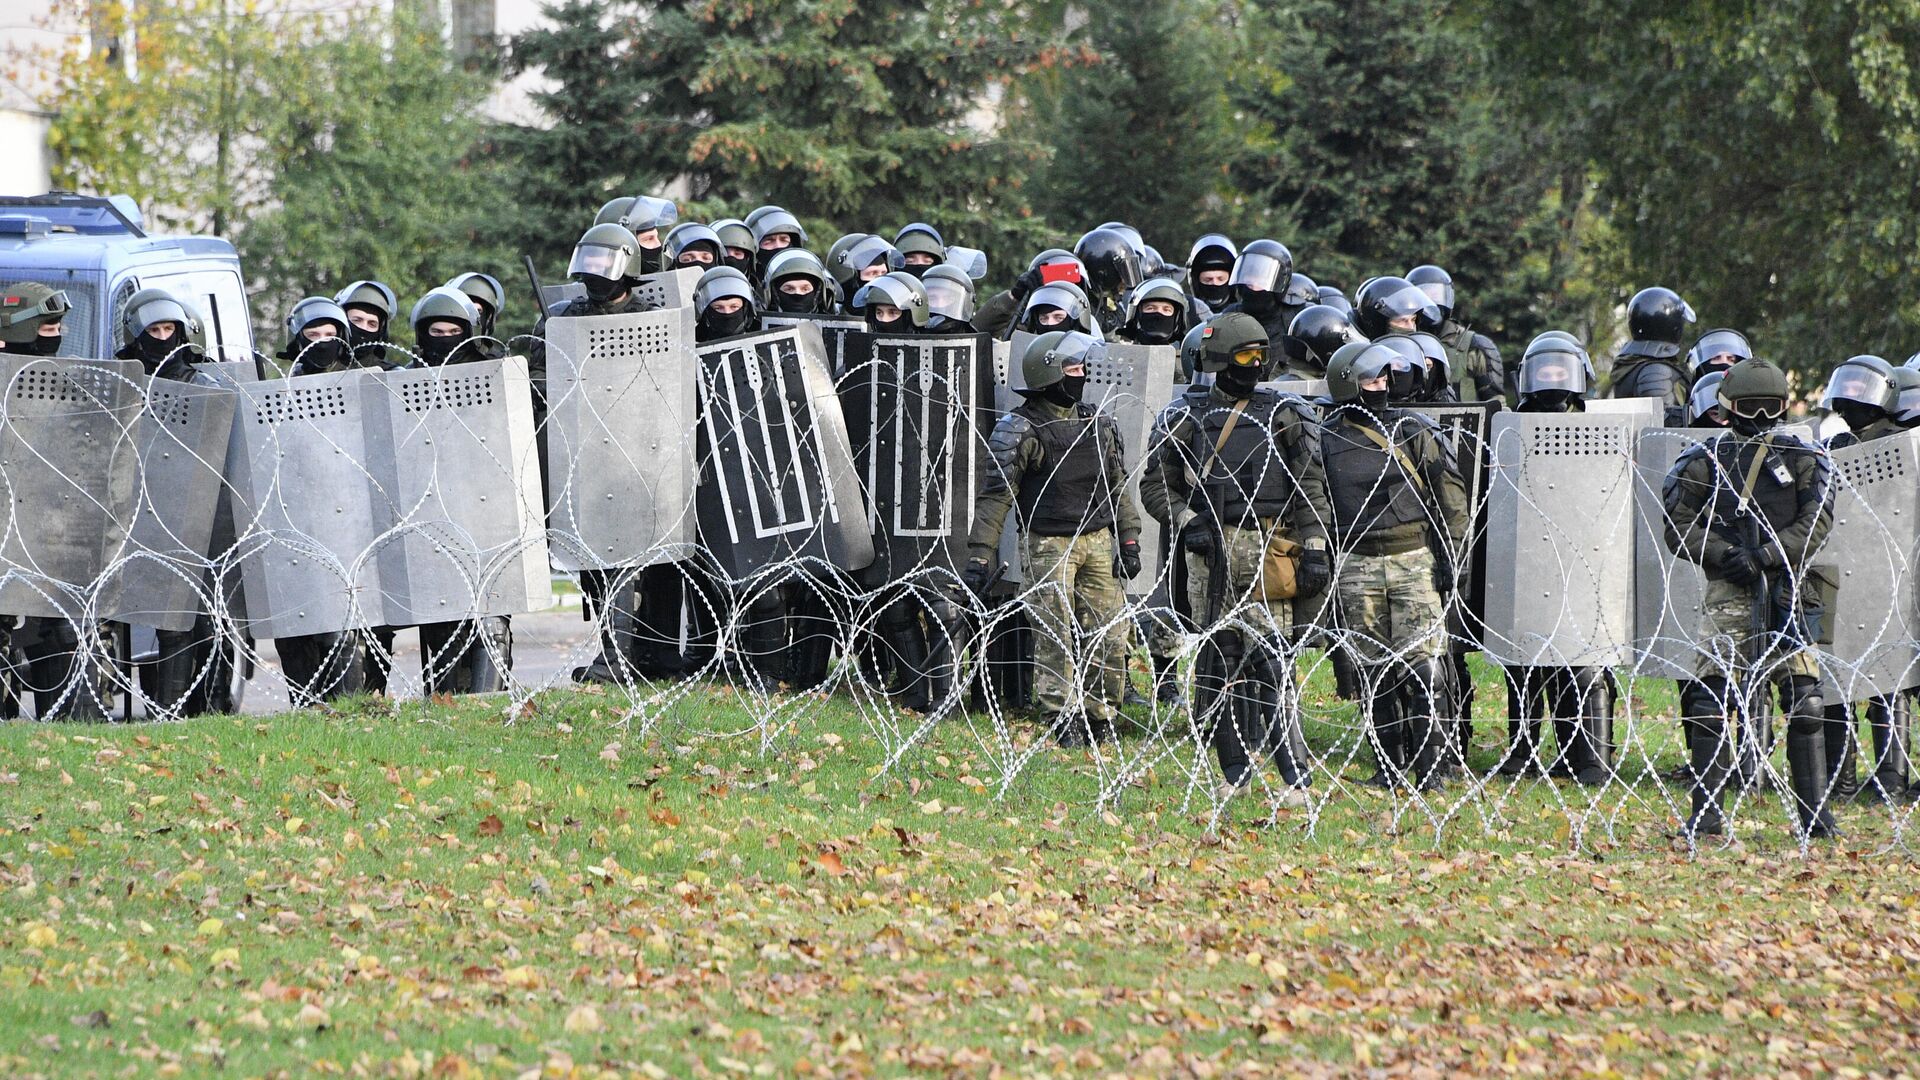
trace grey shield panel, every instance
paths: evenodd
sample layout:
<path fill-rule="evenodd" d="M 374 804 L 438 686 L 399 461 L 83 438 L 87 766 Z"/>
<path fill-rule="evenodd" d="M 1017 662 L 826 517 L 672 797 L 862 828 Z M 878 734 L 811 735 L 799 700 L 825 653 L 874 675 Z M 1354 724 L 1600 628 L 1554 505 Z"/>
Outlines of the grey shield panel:
<path fill-rule="evenodd" d="M 1178 352 L 1173 346 L 1148 346 L 1108 342 L 1106 359 L 1089 367 L 1084 403 L 1113 418 L 1121 433 L 1128 476 L 1127 490 L 1138 508 L 1141 464 L 1154 421 L 1172 400 Z M 1161 523 L 1141 513 L 1142 573 L 1125 586 L 1129 595 L 1144 596 L 1151 592 L 1160 574 Z M 1019 330 L 1010 341 L 1004 375 L 996 359 L 996 399 L 1005 412 L 1023 402 L 1017 391 L 1023 385 L 1018 362 L 1035 335 Z M 1007 580 L 1020 582 L 1016 522 L 1011 514 L 1001 544 L 1001 557 L 1008 565 Z"/>
<path fill-rule="evenodd" d="M 643 276 L 633 290 L 635 296 L 652 307 L 662 309 L 693 307 L 695 290 L 703 271 L 694 269 L 677 269 Z"/>
<path fill-rule="evenodd" d="M 903 578 L 922 567 L 936 566 L 958 571 L 966 559 L 966 544 L 976 507 L 987 430 L 978 426 L 983 418 L 991 423 L 992 345 L 986 335 L 878 338 L 860 333 L 847 338 L 856 361 L 836 380 L 868 513 L 876 555 L 868 577 L 877 584 Z"/>
<path fill-rule="evenodd" d="M 0 360 L 0 491 L 6 499 L 6 520 L 0 523 L 0 614 L 74 618 L 110 561 L 119 555 L 133 520 L 139 449 L 137 435 L 145 376 L 139 362 L 36 359 Z"/>
<path fill-rule="evenodd" d="M 1704 572 L 1697 564 L 1674 555 L 1665 542 L 1666 519 L 1662 495 L 1666 478 L 1683 452 L 1717 434 L 1710 430 L 1687 428 L 1654 428 L 1641 431 L 1636 451 L 1634 491 L 1637 521 L 1634 539 L 1634 674 L 1657 678 L 1692 679 L 1698 652 L 1696 644 L 1705 586 Z"/>
<path fill-rule="evenodd" d="M 1920 432 L 1905 433 L 1833 451 L 1835 494 L 1832 533 L 1817 559 L 1839 586 L 1828 616 L 1833 642 L 1821 653 L 1822 669 L 1834 701 L 1854 702 L 1920 685 L 1920 665 L 1915 654 L 1920 628 L 1915 610 L 1916 539 L 1920 539 Z"/>
<path fill-rule="evenodd" d="M 700 348 L 702 468 L 697 504 L 702 544 L 723 570 L 738 580 L 791 557 L 816 557 L 844 570 L 861 570 L 874 561 L 874 543 L 840 403 L 825 365 L 824 348 L 818 328 L 805 325 L 724 340 Z"/>
<path fill-rule="evenodd" d="M 377 556 L 385 625 L 412 625 L 523 613 L 547 607 L 551 593 L 538 458 L 534 440 L 529 377 L 525 358 L 515 358 L 383 373 L 365 391 L 369 460 L 393 462 L 394 477 L 374 490 L 375 518 L 389 533 Z"/>
<path fill-rule="evenodd" d="M 1630 416 L 1504 413 L 1493 418 L 1486 543 L 1486 604 L 1482 643 L 1488 657 L 1512 666 L 1613 666 L 1629 660 L 1633 642 L 1634 456 L 1640 420 Z"/>
<path fill-rule="evenodd" d="M 695 538 L 693 499 L 696 460 L 694 435 L 698 363 L 694 350 L 694 315 L 689 306 L 633 314 L 552 318 L 547 323 L 547 483 L 551 557 L 557 569 L 572 571 L 635 567 L 687 557 Z"/>
<path fill-rule="evenodd" d="M 370 461 L 367 409 L 386 409 L 377 371 L 358 370 L 249 384 L 239 395 L 227 469 L 248 631 L 257 639 L 274 639 L 358 628 L 383 623 L 376 549 L 386 530 L 374 503 L 376 491 L 393 482 L 392 460 Z"/>
<path fill-rule="evenodd" d="M 1323 398 L 1328 394 L 1326 379 L 1292 378 L 1290 377 L 1263 383 L 1262 385 L 1283 393 L 1291 393 L 1312 401 Z"/>
<path fill-rule="evenodd" d="M 541 285 L 539 291 L 543 311 L 551 311 L 555 306 L 587 297 L 585 286 L 580 282 L 568 281 L 560 283 Z"/>
<path fill-rule="evenodd" d="M 163 630 L 190 630 L 198 612 L 206 608 L 205 585 L 217 514 L 225 496 L 223 473 L 236 410 L 236 391 L 220 386 L 150 379 L 137 433 L 140 467 L 136 511 L 128 543 L 103 592 L 110 618 Z"/>

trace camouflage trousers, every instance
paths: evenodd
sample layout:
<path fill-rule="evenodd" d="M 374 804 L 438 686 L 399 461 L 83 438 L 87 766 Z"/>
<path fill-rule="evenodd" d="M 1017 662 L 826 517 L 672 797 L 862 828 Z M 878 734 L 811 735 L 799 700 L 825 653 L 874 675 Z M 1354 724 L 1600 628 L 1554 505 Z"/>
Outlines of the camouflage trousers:
<path fill-rule="evenodd" d="M 1227 527 L 1223 529 L 1225 543 L 1222 555 L 1224 578 L 1218 615 L 1219 621 L 1245 622 L 1262 640 L 1284 640 L 1291 636 L 1293 617 L 1291 600 L 1264 600 L 1257 595 L 1258 580 L 1267 542 L 1264 530 Z M 1189 555 L 1187 561 L 1188 599 L 1196 620 L 1204 626 L 1210 613 L 1208 600 L 1213 572 L 1209 560 Z"/>
<path fill-rule="evenodd" d="M 1754 639 L 1753 588 L 1711 577 L 1707 578 L 1697 639 L 1701 652 L 1696 664 L 1696 676 L 1702 679 L 1726 679 L 1751 670 L 1757 650 L 1766 650 L 1758 665 L 1773 680 L 1796 676 L 1818 678 L 1817 658 L 1811 649 L 1772 635 L 1772 612 L 1766 617 L 1767 634 L 1760 642 Z"/>
<path fill-rule="evenodd" d="M 1360 664 L 1373 665 L 1446 656 L 1447 648 L 1443 602 L 1433 583 L 1433 556 L 1423 548 L 1399 554 L 1376 556 L 1349 554 L 1335 562 L 1335 586 L 1338 620 L 1347 649 Z"/>
<path fill-rule="evenodd" d="M 1035 630 L 1035 692 L 1040 707 L 1049 717 L 1069 713 L 1077 703 L 1090 720 L 1104 720 L 1114 716 L 1124 692 L 1126 646 L 1131 627 L 1120 617 L 1125 605 L 1123 590 L 1113 571 L 1115 540 L 1111 529 L 1072 537 L 1023 535 L 1023 569 L 1026 584 L 1025 601 Z"/>

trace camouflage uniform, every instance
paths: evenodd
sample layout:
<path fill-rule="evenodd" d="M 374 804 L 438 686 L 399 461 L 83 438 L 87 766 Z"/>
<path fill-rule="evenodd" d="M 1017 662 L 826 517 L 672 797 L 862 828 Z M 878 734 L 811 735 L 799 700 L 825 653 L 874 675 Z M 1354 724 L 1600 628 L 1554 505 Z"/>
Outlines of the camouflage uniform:
<path fill-rule="evenodd" d="M 1124 691 L 1128 623 L 1118 617 L 1125 604 L 1122 586 L 1113 573 L 1115 546 L 1111 529 L 1080 536 L 1023 536 L 1022 555 L 1027 610 L 1035 622 L 1036 693 L 1041 709 L 1051 716 L 1069 711 L 1082 691 L 1085 713 L 1095 721 L 1111 722 Z M 1083 651 L 1085 671 L 1076 662 L 1076 651 Z"/>

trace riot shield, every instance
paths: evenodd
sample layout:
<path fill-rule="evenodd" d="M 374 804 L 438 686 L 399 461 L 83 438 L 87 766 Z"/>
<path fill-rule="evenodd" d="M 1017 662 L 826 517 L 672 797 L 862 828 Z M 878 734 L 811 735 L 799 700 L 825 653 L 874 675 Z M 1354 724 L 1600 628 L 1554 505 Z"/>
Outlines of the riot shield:
<path fill-rule="evenodd" d="M 140 449 L 136 437 L 146 376 L 139 362 L 25 358 L 0 360 L 0 486 L 6 496 L 6 521 L 0 524 L 0 614 L 75 619 L 110 562 L 121 553 L 133 520 Z"/>
<path fill-rule="evenodd" d="M 849 340 L 852 335 L 866 335 L 870 328 L 863 318 L 839 314 L 795 314 L 772 313 L 761 315 L 762 328 L 773 329 L 810 325 L 818 328 L 821 334 L 829 372 L 837 381 L 854 365 L 864 360 L 865 355 L 849 355 Z"/>
<path fill-rule="evenodd" d="M 803 325 L 722 340 L 700 347 L 700 421 L 702 476 L 696 500 L 702 545 L 728 575 L 741 580 L 766 567 L 793 557 L 818 557 L 843 570 L 860 570 L 874 561 L 874 546 L 841 407 L 825 365 L 824 347 L 818 328 Z"/>
<path fill-rule="evenodd" d="M 110 619 L 170 631 L 188 631 L 207 604 L 204 593 L 218 510 L 225 497 L 223 472 L 236 409 L 236 391 L 220 386 L 149 379 L 137 433 L 140 469 L 136 507 L 128 543 L 107 582 L 105 610 Z"/>
<path fill-rule="evenodd" d="M 693 307 L 695 290 L 703 271 L 690 268 L 680 268 L 643 276 L 633 290 L 635 296 L 657 309 L 689 308 Z"/>
<path fill-rule="evenodd" d="M 1641 431 L 1636 451 L 1634 493 L 1637 521 L 1634 540 L 1634 610 L 1635 640 L 1633 670 L 1635 676 L 1692 680 L 1699 652 L 1696 644 L 1705 587 L 1704 571 L 1696 564 L 1675 555 L 1665 541 L 1664 484 L 1675 463 L 1687 450 L 1720 434 L 1716 430 L 1692 428 L 1652 428 Z"/>
<path fill-rule="evenodd" d="M 1439 426 L 1441 439 L 1451 450 L 1465 482 L 1470 519 L 1464 552 L 1454 552 L 1454 563 L 1460 573 L 1463 604 L 1455 606 L 1449 632 L 1477 641 L 1480 621 L 1484 617 L 1486 577 L 1487 479 L 1492 419 L 1500 412 L 1500 403 L 1489 401 L 1412 404 L 1407 409 L 1433 419 Z"/>
<path fill-rule="evenodd" d="M 1127 474 L 1127 492 L 1138 508 L 1142 462 L 1155 420 L 1172 400 L 1178 351 L 1170 346 L 1148 346 L 1108 342 L 1106 361 L 1090 365 L 1083 402 L 1113 419 L 1121 434 Z M 1141 512 L 1142 573 L 1124 586 L 1129 596 L 1149 595 L 1161 574 L 1161 523 Z M 1035 335 L 1019 330 L 1011 339 L 1004 372 L 996 360 L 996 401 L 1005 412 L 1023 402 L 1017 391 L 1022 385 L 1018 361 Z M 1011 514 L 1000 546 L 1010 580 L 1024 580 L 1019 576 L 1017 526 Z"/>
<path fill-rule="evenodd" d="M 876 337 L 863 333 L 846 336 L 852 363 L 836 381 L 868 512 L 876 557 L 866 576 L 875 584 L 902 579 L 923 567 L 940 567 L 957 572 L 965 564 L 967 539 L 973 521 L 988 428 L 992 395 L 991 342 L 985 335 L 942 337 Z"/>
<path fill-rule="evenodd" d="M 624 315 L 551 318 L 547 327 L 547 482 L 551 554 L 555 567 L 569 572 L 643 566 L 687 557 L 696 536 L 692 502 L 695 472 L 694 429 L 697 373 L 692 308 L 684 306 Z"/>
<path fill-rule="evenodd" d="M 368 460 L 393 462 L 394 476 L 374 489 L 375 521 L 389 530 L 378 554 L 383 625 L 408 626 L 522 613 L 546 607 L 552 600 L 538 460 L 535 448 L 529 375 L 525 358 L 513 358 L 382 373 L 364 395 Z"/>
<path fill-rule="evenodd" d="M 1489 657 L 1507 666 L 1583 667 L 1619 665 L 1629 660 L 1633 639 L 1635 445 L 1642 417 L 1613 415 L 1505 413 L 1493 418 L 1487 518 L 1486 603 L 1482 645 Z"/>
<path fill-rule="evenodd" d="M 1829 702 L 1856 702 L 1920 685 L 1920 654 L 1916 654 L 1920 623 L 1915 611 L 1916 540 L 1920 540 L 1920 433 L 1911 431 L 1832 451 L 1835 491 L 1832 532 L 1815 562 L 1839 588 L 1826 613 L 1832 640 L 1819 654 Z"/>

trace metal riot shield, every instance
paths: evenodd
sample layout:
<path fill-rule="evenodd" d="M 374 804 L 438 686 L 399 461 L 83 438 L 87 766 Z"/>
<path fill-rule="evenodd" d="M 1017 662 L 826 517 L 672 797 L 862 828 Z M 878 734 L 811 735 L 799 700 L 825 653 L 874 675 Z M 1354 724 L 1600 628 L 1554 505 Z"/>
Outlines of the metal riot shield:
<path fill-rule="evenodd" d="M 367 388 L 372 387 L 372 407 L 384 411 L 385 390 L 376 384 L 380 373 L 364 369 L 247 384 L 237 396 L 236 420 L 227 465 L 246 616 L 242 628 L 259 640 L 334 632 L 383 624 L 376 544 L 393 543 L 375 510 L 376 493 L 395 480 L 392 460 L 370 461 L 366 435 Z"/>
<path fill-rule="evenodd" d="M 1641 431 L 1636 450 L 1634 491 L 1636 522 L 1634 541 L 1634 646 L 1633 669 L 1634 676 L 1692 680 L 1699 652 L 1697 644 L 1706 577 L 1698 565 L 1675 555 L 1664 541 L 1667 522 L 1663 501 L 1665 481 L 1679 457 L 1692 447 L 1718 436 L 1719 430 L 1695 428 L 1652 428 Z M 1621 399 L 1657 403 L 1656 399 Z"/>
<path fill-rule="evenodd" d="M 1634 454 L 1641 417 L 1621 415 L 1503 413 L 1493 418 L 1492 467 L 1488 485 L 1486 605 L 1482 644 L 1489 657 L 1509 666 L 1614 666 L 1628 661 L 1633 642 L 1634 497 Z"/>
<path fill-rule="evenodd" d="M 1480 622 L 1485 612 L 1485 546 L 1487 522 L 1487 479 L 1492 419 L 1502 405 L 1491 401 L 1412 404 L 1405 407 L 1438 422 L 1442 440 L 1451 450 L 1465 482 L 1470 519 L 1464 552 L 1454 552 L 1454 563 L 1460 573 L 1464 610 L 1456 606 L 1450 632 L 1476 641 Z"/>
<path fill-rule="evenodd" d="M 693 307 L 695 290 L 703 271 L 698 269 L 680 268 L 643 276 L 632 291 L 636 297 L 657 309 L 689 308 Z"/>
<path fill-rule="evenodd" d="M 1828 702 L 1857 702 L 1920 685 L 1919 620 L 1915 611 L 1916 541 L 1920 539 L 1920 432 L 1909 431 L 1832 451 L 1835 491 L 1832 532 L 1814 561 L 1838 587 L 1826 614 L 1833 640 L 1820 654 L 1823 679 L 1828 685 Z"/>
<path fill-rule="evenodd" d="M 1173 346 L 1150 346 L 1107 342 L 1107 360 L 1089 366 L 1083 403 L 1112 418 L 1121 432 L 1129 495 L 1139 507 L 1139 483 L 1143 460 L 1154 423 L 1172 399 L 1178 352 Z M 1142 512 L 1141 523 L 1142 573 L 1124 586 L 1129 595 L 1148 595 L 1161 574 L 1161 523 Z M 1018 406 L 1023 400 L 1017 392 L 1022 385 L 1019 362 L 1035 335 L 1019 330 L 1011 339 L 1003 376 L 996 359 L 996 400 L 1004 412 Z M 1009 580 L 1020 581 L 1016 522 L 1010 514 L 1001 545 L 1002 560 L 1007 563 Z"/>
<path fill-rule="evenodd" d="M 866 335 L 870 328 L 864 319 L 840 314 L 801 314 L 763 313 L 761 320 L 762 328 L 771 329 L 809 325 L 817 327 L 821 333 L 829 372 L 837 381 L 854 365 L 863 362 L 868 357 L 863 353 L 849 354 L 849 339 L 851 335 Z"/>
<path fill-rule="evenodd" d="M 791 557 L 818 557 L 843 570 L 860 570 L 872 563 L 875 552 L 842 411 L 825 364 L 824 347 L 817 327 L 800 326 L 721 340 L 698 348 L 701 364 L 701 480 L 696 500 L 702 544 L 723 570 L 738 580 Z"/>
<path fill-rule="evenodd" d="M 866 576 L 874 585 L 899 580 L 924 567 L 941 567 L 957 572 L 965 565 L 967 540 L 974 516 L 988 430 L 978 427 L 992 399 L 992 343 L 985 335 L 889 337 L 855 334 L 846 338 L 854 362 L 836 381 L 869 517 L 876 557 Z"/>
<path fill-rule="evenodd" d="M 374 491 L 375 519 L 388 533 L 378 552 L 382 624 L 404 626 L 517 614 L 546 608 L 552 597 L 527 360 L 512 358 L 381 373 L 364 393 L 368 461 L 393 463 L 393 479 L 382 479 Z"/>
<path fill-rule="evenodd" d="M 584 284 L 576 281 L 567 281 L 553 284 L 544 284 L 539 287 L 539 295 L 543 311 L 551 311 L 558 305 L 565 304 L 577 299 L 584 299 L 587 295 Z"/>
<path fill-rule="evenodd" d="M 136 439 L 145 375 L 139 362 L 25 358 L 0 360 L 0 487 L 6 498 L 6 520 L 0 524 L 0 615 L 76 618 L 110 562 L 120 555 L 133 519 L 140 450 Z"/>
<path fill-rule="evenodd" d="M 129 540 L 104 589 L 106 615 L 114 620 L 170 631 L 190 631 L 199 612 L 209 609 L 205 585 L 220 504 L 225 500 L 224 470 L 236 409 L 236 391 L 221 386 L 149 379 L 136 436 L 140 463 L 137 503 Z"/>
<path fill-rule="evenodd" d="M 694 426 L 698 364 L 694 350 L 694 314 L 688 305 L 663 310 L 621 315 L 551 318 L 547 325 L 547 488 L 551 555 L 554 566 L 566 572 L 636 567 L 688 557 L 696 536 L 692 510 L 695 472 Z"/>

